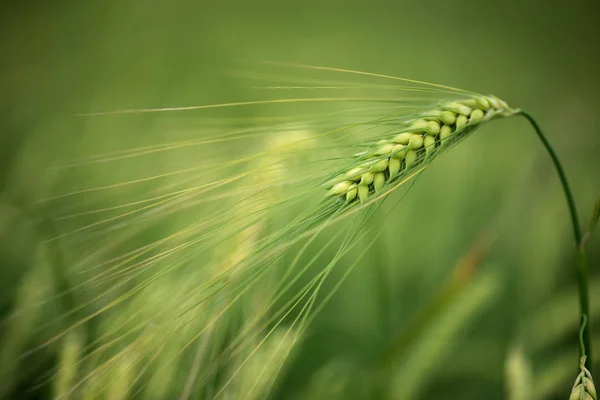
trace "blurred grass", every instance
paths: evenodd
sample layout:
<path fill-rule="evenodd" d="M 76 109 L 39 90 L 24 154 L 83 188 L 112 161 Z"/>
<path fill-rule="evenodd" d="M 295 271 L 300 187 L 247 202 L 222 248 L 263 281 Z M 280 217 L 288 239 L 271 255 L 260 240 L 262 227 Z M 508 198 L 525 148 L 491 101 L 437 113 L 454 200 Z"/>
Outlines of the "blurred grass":
<path fill-rule="evenodd" d="M 197 114 L 98 119 L 72 118 L 72 114 L 126 108 L 181 106 L 268 98 L 275 94 L 252 88 L 256 82 L 235 77 L 262 70 L 261 61 L 274 60 L 357 69 L 424 80 L 497 95 L 535 115 L 562 157 L 582 215 L 589 215 L 600 187 L 599 82 L 597 76 L 599 32 L 597 2 L 535 1 L 486 4 L 474 1 L 446 2 L 319 2 L 311 0 L 298 3 L 262 2 L 73 2 L 5 2 L 0 7 L 0 48 L 4 58 L 0 70 L 0 258 L 0 311 L 4 317 L 21 298 L 39 268 L 34 253 L 38 238 L 32 228 L 31 204 L 39 199 L 77 188 L 108 184 L 189 164 L 197 156 L 193 150 L 161 158 L 161 163 L 129 163 L 127 172 L 118 164 L 107 165 L 100 176 L 91 176 L 84 167 L 65 181 L 52 167 L 75 154 L 80 158 L 109 151 L 194 137 Z M 461 329 L 451 338 L 441 335 L 436 345 L 448 349 L 438 365 L 413 380 L 409 364 L 402 364 L 399 374 L 433 398 L 504 399 L 506 361 L 517 338 L 530 361 L 535 382 L 543 381 L 540 398 L 565 398 L 578 369 L 574 263 L 566 205 L 550 163 L 526 122 L 514 119 L 491 124 L 435 163 L 422 175 L 390 219 L 377 221 L 385 224 L 384 235 L 313 324 L 274 392 L 276 398 L 370 398 L 362 386 L 373 361 L 438 291 L 456 259 L 466 252 L 474 236 L 500 216 L 497 239 L 488 256 L 487 285 L 471 290 L 493 292 L 498 297 L 474 317 L 461 321 L 448 314 L 447 330 Z M 215 112 L 215 118 L 272 116 L 274 110 L 268 106 Z M 597 233 L 588 243 L 590 272 L 597 282 L 600 247 Z M 25 397 L 28 362 L 17 364 L 22 381 L 9 386 Z M 85 202 L 111 204 L 111 199 L 93 197 Z M 466 297 L 460 303 L 467 309 L 480 307 Z M 598 342 L 599 322 L 593 315 L 592 329 Z M 423 342 L 413 352 L 437 349 Z M 136 188 L 140 193 L 152 189 L 152 183 Z M 135 193 L 122 192 L 120 199 L 135 198 Z M 2 369 L 16 366 L 2 358 Z M 12 335 L 2 324 L 2 338 Z M 150 231 L 140 244 L 157 233 Z M 181 130 L 169 131 L 174 122 Z"/>

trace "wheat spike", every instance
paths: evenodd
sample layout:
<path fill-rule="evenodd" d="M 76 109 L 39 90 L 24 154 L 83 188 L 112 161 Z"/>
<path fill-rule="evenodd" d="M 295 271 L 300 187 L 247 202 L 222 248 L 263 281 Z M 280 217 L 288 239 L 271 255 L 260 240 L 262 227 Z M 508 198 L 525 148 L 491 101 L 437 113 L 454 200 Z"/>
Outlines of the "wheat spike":
<path fill-rule="evenodd" d="M 435 106 L 406 121 L 404 127 L 393 135 L 372 143 L 367 150 L 357 154 L 358 159 L 349 167 L 325 183 L 329 196 L 337 198 L 346 205 L 358 202 L 364 203 L 391 183 L 423 167 L 437 155 L 442 148 L 465 137 L 483 124 L 493 119 L 514 115 L 518 110 L 510 107 L 503 101 L 494 96 L 473 95 L 455 100 L 438 102 Z"/>

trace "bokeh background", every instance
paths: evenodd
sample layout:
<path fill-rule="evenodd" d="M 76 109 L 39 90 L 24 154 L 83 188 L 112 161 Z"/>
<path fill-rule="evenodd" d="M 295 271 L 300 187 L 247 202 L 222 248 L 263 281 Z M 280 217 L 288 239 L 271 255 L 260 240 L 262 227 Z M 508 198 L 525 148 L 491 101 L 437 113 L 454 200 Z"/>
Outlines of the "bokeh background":
<path fill-rule="evenodd" d="M 348 1 L 129 1 L 89 2 L 4 2 L 0 7 L 0 257 L 1 371 L 4 398 L 52 398 L 52 389 L 30 390 L 41 373 L 56 364 L 56 356 L 23 359 L 19 356 L 35 342 L 36 323 L 25 324 L 21 342 L 11 342 L 10 315 L 35 264 L 39 262 L 36 201 L 85 183 L 118 181 L 120 167 L 80 171 L 69 182 L 56 178 L 55 164 L 107 151 L 170 140 L 166 126 L 192 124 L 198 113 L 183 122 L 152 117 L 109 123 L 73 118 L 73 114 L 116 109 L 179 106 L 262 99 L 268 96 L 245 77 L 261 71 L 261 61 L 279 61 L 362 70 L 428 81 L 495 95 L 534 114 L 561 156 L 585 225 L 600 190 L 600 82 L 598 75 L 600 41 L 599 8 L 596 1 Z M 577 307 L 573 244 L 565 200 L 547 155 L 524 120 L 510 119 L 491 124 L 425 171 L 391 217 L 375 216 L 373 221 L 384 226 L 383 235 L 315 320 L 270 394 L 275 399 L 375 398 L 367 388 L 372 366 L 400 341 L 404 349 L 395 356 L 390 398 L 477 399 L 565 399 L 577 374 Z M 594 340 L 600 353 L 600 274 L 600 240 L 596 234 L 588 243 Z M 490 229 L 493 237 L 488 251 L 466 283 L 450 295 L 444 291 L 466 267 L 459 262 Z M 273 111 L 259 108 L 223 111 L 218 117 L 273 115 Z M 164 159 L 163 164 L 135 163 L 139 171 L 159 172 L 178 160 Z"/>

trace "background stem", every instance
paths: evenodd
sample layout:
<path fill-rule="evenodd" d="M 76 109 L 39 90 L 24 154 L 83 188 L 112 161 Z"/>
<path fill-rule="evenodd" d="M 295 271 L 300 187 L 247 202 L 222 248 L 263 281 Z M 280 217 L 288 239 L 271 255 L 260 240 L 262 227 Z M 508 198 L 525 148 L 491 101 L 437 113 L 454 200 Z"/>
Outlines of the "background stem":
<path fill-rule="evenodd" d="M 580 306 L 580 326 L 582 326 L 582 340 L 583 346 L 580 346 L 580 357 L 585 355 L 587 356 L 586 365 L 587 369 L 591 371 L 592 367 L 592 352 L 590 340 L 590 323 L 583 325 L 585 320 L 590 321 L 589 308 L 588 277 L 586 257 L 584 250 L 583 235 L 581 229 L 574 199 L 563 168 L 555 151 L 537 123 L 530 114 L 524 111 L 519 111 L 517 115 L 521 115 L 529 121 L 551 158 L 560 179 L 567 202 L 571 219 L 577 254 L 578 291 Z"/>

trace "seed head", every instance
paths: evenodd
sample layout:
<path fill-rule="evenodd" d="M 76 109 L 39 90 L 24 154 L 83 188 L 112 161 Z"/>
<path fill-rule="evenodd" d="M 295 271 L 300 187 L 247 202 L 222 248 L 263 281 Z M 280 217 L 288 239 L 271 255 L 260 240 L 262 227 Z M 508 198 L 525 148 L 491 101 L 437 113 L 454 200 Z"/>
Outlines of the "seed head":
<path fill-rule="evenodd" d="M 598 400 L 597 393 L 591 374 L 585 367 L 586 358 L 585 356 L 581 358 L 580 367 L 581 371 L 576 380 L 571 393 L 569 400 Z"/>
<path fill-rule="evenodd" d="M 430 162 L 440 153 L 439 149 L 467 135 L 484 123 L 494 118 L 505 117 L 515 114 L 517 110 L 511 108 L 503 101 L 494 96 L 473 95 L 466 98 L 439 102 L 435 106 L 404 122 L 404 127 L 397 132 L 372 144 L 371 148 L 356 155 L 357 157 L 349 167 L 327 182 L 328 195 L 340 199 L 343 204 L 348 205 L 359 202 L 364 203 L 387 186 Z"/>

